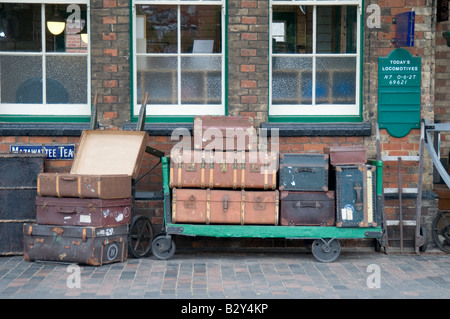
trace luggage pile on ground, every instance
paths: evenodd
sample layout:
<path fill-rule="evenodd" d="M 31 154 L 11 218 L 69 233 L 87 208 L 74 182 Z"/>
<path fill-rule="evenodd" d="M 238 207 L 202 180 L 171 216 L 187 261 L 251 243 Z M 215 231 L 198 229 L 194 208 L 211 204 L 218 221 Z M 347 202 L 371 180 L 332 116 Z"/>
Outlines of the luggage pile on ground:
<path fill-rule="evenodd" d="M 126 260 L 128 255 L 128 233 L 132 210 L 132 179 L 136 178 L 139 171 L 148 136 L 146 132 L 114 131 L 84 131 L 81 138 L 79 149 L 74 160 L 70 173 L 39 173 L 37 182 L 36 213 L 36 223 L 24 223 L 24 258 L 31 261 L 39 260 L 98 265 Z"/>

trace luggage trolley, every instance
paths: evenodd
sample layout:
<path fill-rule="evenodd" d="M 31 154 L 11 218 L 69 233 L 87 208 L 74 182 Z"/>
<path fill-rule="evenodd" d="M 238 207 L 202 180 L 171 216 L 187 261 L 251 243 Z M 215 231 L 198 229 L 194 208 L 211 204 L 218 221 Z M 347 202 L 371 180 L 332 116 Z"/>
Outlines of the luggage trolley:
<path fill-rule="evenodd" d="M 153 238 L 151 222 L 147 217 L 138 215 L 133 217 L 130 227 L 129 236 L 129 249 L 131 255 L 138 258 L 147 256 L 151 253 L 159 259 L 165 260 L 169 259 L 175 254 L 176 248 L 174 237 L 179 236 L 197 236 L 223 238 L 270 238 L 303 239 L 313 240 L 311 249 L 314 256 L 320 262 L 333 262 L 339 257 L 341 249 L 339 239 L 355 239 L 372 238 L 380 240 L 382 236 L 381 224 L 376 227 L 347 227 L 325 226 L 294 226 L 260 225 L 214 224 L 202 224 L 180 223 L 172 221 L 172 191 L 169 185 L 170 177 L 170 156 L 165 156 L 162 152 L 147 147 L 147 153 L 157 156 L 160 160 L 147 174 L 154 168 L 161 163 L 163 180 L 162 191 L 162 196 L 164 211 L 162 230 L 160 234 Z M 144 131 L 145 119 L 145 107 L 141 107 L 136 131 Z M 376 208 L 379 214 L 381 210 L 381 193 L 378 187 L 375 196 Z M 370 163 L 382 171 L 382 161 L 375 161 Z M 376 184 L 381 185 L 382 174 L 376 174 Z M 147 93 L 142 105 L 146 106 Z M 134 199 L 138 198 L 133 188 Z"/>
<path fill-rule="evenodd" d="M 175 254 L 176 246 L 173 236 L 197 236 L 231 238 L 274 238 L 297 239 L 309 239 L 313 240 L 312 247 L 312 253 L 317 260 L 323 262 L 333 262 L 339 257 L 340 249 L 339 239 L 373 238 L 378 239 L 382 236 L 382 227 L 352 228 L 347 228 L 331 226 L 272 226 L 266 225 L 262 226 L 258 225 L 217 225 L 173 223 L 171 211 L 171 190 L 169 186 L 169 172 L 170 157 L 166 156 L 162 158 L 164 217 L 162 229 L 162 233 L 154 238 L 152 244 L 152 251 L 153 255 L 160 259 L 166 260 L 171 258 Z M 379 198 L 377 193 L 377 203 Z"/>

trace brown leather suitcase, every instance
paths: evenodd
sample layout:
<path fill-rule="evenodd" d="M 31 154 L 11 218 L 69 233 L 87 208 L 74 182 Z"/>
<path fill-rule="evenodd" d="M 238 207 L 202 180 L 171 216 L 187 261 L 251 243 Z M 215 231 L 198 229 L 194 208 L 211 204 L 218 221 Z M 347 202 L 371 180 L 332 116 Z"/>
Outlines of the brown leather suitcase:
<path fill-rule="evenodd" d="M 44 225 L 33 223 L 25 223 L 23 227 L 24 259 L 28 261 L 57 261 L 69 263 L 75 263 L 92 265 L 97 266 L 109 263 L 126 261 L 128 254 L 128 225 L 112 227 L 89 227 L 67 226 Z"/>
<path fill-rule="evenodd" d="M 335 226 L 335 191 L 319 192 L 305 192 L 283 191 L 280 194 L 280 224 L 284 226 Z"/>
<path fill-rule="evenodd" d="M 46 197 L 36 196 L 36 222 L 39 224 L 60 225 L 81 226 L 111 226 L 126 225 L 130 223 L 131 219 L 131 208 L 132 198 L 122 199 L 93 199 Z"/>
<path fill-rule="evenodd" d="M 353 146 L 328 146 L 324 148 L 324 153 L 329 155 L 329 159 L 330 165 L 336 166 L 337 165 L 352 165 L 365 164 L 367 161 L 367 150 L 366 146 L 362 145 L 355 145 Z"/>
<path fill-rule="evenodd" d="M 215 190 L 205 189 L 173 189 L 172 204 L 172 223 L 179 223 L 225 224 L 237 224 L 246 225 L 250 224 L 273 225 L 278 225 L 279 205 L 279 193 L 277 190 L 273 191 Z"/>
<path fill-rule="evenodd" d="M 194 149 L 223 150 L 256 150 L 257 146 L 257 138 L 256 131 L 253 125 L 253 118 L 242 116 L 207 116 L 196 116 L 194 119 L 193 134 L 194 132 Z"/>
<path fill-rule="evenodd" d="M 236 189 L 270 189 L 275 190 L 277 186 L 277 171 L 278 157 L 276 153 L 224 151 L 211 151 L 193 150 L 195 151 L 186 152 L 175 155 L 170 164 L 170 187 L 185 188 L 206 188 L 215 189 L 219 188 Z"/>
<path fill-rule="evenodd" d="M 132 195 L 131 187 L 132 188 L 131 176 L 127 175 L 88 175 L 49 173 L 39 173 L 37 181 L 37 192 L 39 196 L 62 197 L 94 198 L 107 199 L 111 199 L 130 198 Z"/>

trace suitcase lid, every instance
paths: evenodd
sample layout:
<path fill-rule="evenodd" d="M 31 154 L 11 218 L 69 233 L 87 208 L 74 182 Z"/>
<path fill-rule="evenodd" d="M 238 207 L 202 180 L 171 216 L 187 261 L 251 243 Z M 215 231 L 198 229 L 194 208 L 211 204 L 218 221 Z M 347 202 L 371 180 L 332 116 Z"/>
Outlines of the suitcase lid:
<path fill-rule="evenodd" d="M 217 116 L 206 115 L 202 116 L 196 116 L 194 119 L 194 130 L 199 129 L 201 124 L 202 130 L 209 128 L 213 128 L 211 127 L 217 128 L 221 130 L 225 130 L 227 128 L 253 128 L 253 118 L 244 116 Z"/>
<path fill-rule="evenodd" d="M 367 151 L 367 147 L 363 145 L 354 145 L 350 146 L 328 146 L 324 147 L 324 153 L 329 154 L 335 152 L 344 152 Z"/>
<path fill-rule="evenodd" d="M 24 224 L 23 228 L 24 234 L 36 236 L 58 236 L 80 238 L 80 239 L 87 238 L 109 237 L 114 236 L 128 236 L 128 225 L 124 225 L 112 227 L 91 227 L 77 226 L 73 226 L 45 225 L 33 223 L 31 224 Z"/>
<path fill-rule="evenodd" d="M 82 134 L 79 147 L 74 160 L 70 173 L 84 175 L 116 175 L 125 174 L 131 176 L 135 179 L 138 177 L 142 159 L 144 155 L 145 149 L 148 139 L 148 134 L 143 131 L 123 131 L 101 130 L 84 130 Z"/>
<path fill-rule="evenodd" d="M 290 165 L 294 164 L 295 166 L 302 165 L 318 165 L 323 166 L 323 165 L 327 166 L 329 161 L 329 155 L 321 153 L 280 153 L 280 165 Z"/>

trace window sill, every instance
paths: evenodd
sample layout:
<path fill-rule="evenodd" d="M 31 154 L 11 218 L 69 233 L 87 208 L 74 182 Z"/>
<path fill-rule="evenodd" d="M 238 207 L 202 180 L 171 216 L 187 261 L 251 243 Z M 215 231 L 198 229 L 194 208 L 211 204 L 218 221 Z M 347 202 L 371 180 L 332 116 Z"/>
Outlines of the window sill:
<path fill-rule="evenodd" d="M 279 129 L 279 136 L 286 137 L 315 136 L 371 136 L 371 122 L 355 123 L 326 123 L 322 124 L 316 123 L 273 123 L 265 122 L 260 125 L 261 129 L 267 129 L 269 137 L 271 129 Z"/>
<path fill-rule="evenodd" d="M 82 131 L 89 129 L 90 125 L 89 123 L 0 123 L 0 136 L 81 136 Z"/>
<path fill-rule="evenodd" d="M 144 129 L 150 136 L 171 136 L 173 131 L 178 128 L 187 129 L 192 136 L 193 129 L 193 124 L 187 123 L 152 123 L 148 124 L 145 124 Z M 123 125 L 123 130 L 135 130 L 137 125 L 136 123 L 127 123 Z"/>

